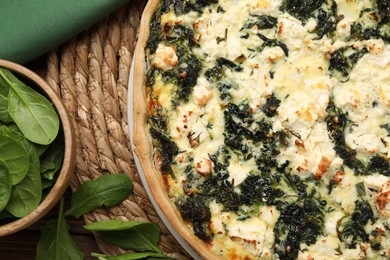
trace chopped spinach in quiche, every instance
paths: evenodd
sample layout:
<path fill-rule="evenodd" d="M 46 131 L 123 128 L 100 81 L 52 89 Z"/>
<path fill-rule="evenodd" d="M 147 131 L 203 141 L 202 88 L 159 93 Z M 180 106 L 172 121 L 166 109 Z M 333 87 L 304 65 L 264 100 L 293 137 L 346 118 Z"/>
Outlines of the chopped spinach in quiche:
<path fill-rule="evenodd" d="M 205 242 L 215 254 L 230 259 L 389 259 L 390 252 L 390 2 L 386 0 L 186 0 L 163 0 L 153 16 L 146 50 L 147 64 L 146 87 L 148 103 L 148 123 L 155 151 L 155 163 L 163 177 L 168 195 L 196 236 Z"/>

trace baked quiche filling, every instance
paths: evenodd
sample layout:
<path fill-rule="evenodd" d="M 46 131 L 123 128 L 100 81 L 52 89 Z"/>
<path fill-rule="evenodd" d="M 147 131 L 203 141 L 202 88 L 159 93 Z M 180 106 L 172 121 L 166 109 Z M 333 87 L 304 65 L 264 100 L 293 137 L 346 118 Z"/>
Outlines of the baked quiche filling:
<path fill-rule="evenodd" d="M 197 237 L 204 241 L 215 254 L 231 259 L 389 259 L 390 253 L 390 1 L 384 0 L 163 0 L 154 14 L 150 26 L 150 35 L 146 50 L 147 73 L 145 82 L 147 99 L 148 125 L 153 140 L 155 165 L 163 178 L 167 193 L 182 217 Z"/>

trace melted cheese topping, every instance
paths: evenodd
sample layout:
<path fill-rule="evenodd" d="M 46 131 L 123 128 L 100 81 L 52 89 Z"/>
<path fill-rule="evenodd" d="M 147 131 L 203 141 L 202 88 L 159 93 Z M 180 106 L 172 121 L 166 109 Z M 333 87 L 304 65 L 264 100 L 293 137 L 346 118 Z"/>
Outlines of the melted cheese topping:
<path fill-rule="evenodd" d="M 353 249 L 340 239 L 340 223 L 354 214 L 357 200 L 362 198 L 355 186 L 363 182 L 365 189 L 364 200 L 368 202 L 374 212 L 375 222 L 370 222 L 362 228 L 369 234 L 376 230 L 390 236 L 386 228 L 390 207 L 387 200 L 389 177 L 378 172 L 358 174 L 344 163 L 327 127 L 328 108 L 332 99 L 335 106 L 349 117 L 344 133 L 346 146 L 355 151 L 357 159 L 367 166 L 374 155 L 390 160 L 390 135 L 383 125 L 390 123 L 390 45 L 381 39 L 371 39 L 367 40 L 351 38 L 351 26 L 357 22 L 372 24 L 372 20 L 361 14 L 363 10 L 375 7 L 372 0 L 335 0 L 339 17 L 333 36 L 327 35 L 320 37 L 316 34 L 317 22 L 315 14 L 304 22 L 282 9 L 283 0 L 221 0 L 199 12 L 192 11 L 181 16 L 172 10 L 161 18 L 162 27 L 166 24 L 178 24 L 193 29 L 197 45 L 191 51 L 201 60 L 202 69 L 187 101 L 173 105 L 178 87 L 173 83 L 164 81 L 161 75 L 156 76 L 152 94 L 166 114 L 168 121 L 168 133 L 180 152 L 173 158 L 172 175 L 167 175 L 169 196 L 176 202 L 197 191 L 205 180 L 216 173 L 210 156 L 220 154 L 226 140 L 226 126 L 225 115 L 227 103 L 247 104 L 254 119 L 259 121 L 266 119 L 272 126 L 271 133 L 286 132 L 288 145 L 278 147 L 281 151 L 274 156 L 279 166 L 287 162 L 291 170 L 289 174 L 312 180 L 307 182 L 307 189 L 315 187 L 316 192 L 327 202 L 327 209 L 324 213 L 324 230 L 314 243 L 300 243 L 298 259 L 333 259 L 386 258 L 390 253 L 389 240 L 383 235 L 380 249 L 373 249 L 368 240 Z M 276 206 L 260 203 L 253 206 L 241 206 L 240 211 L 228 211 L 217 199 L 210 202 L 210 231 L 213 235 L 210 244 L 211 250 L 218 255 L 231 259 L 279 259 L 275 252 L 275 226 L 281 214 Z M 263 150 L 247 139 L 244 143 L 249 147 L 252 157 L 244 159 L 241 153 L 229 150 L 228 175 L 227 181 L 232 184 L 234 191 L 240 194 L 240 186 L 248 176 L 259 170 L 256 159 L 262 156 Z M 367 52 L 352 66 L 347 79 L 338 77 L 337 71 L 330 69 L 331 55 L 352 46 L 358 51 L 366 47 Z M 176 53 L 174 45 L 166 46 L 160 43 L 154 56 L 150 58 L 155 67 L 164 72 L 180 66 L 180 55 Z M 221 90 L 216 82 L 206 76 L 206 72 L 215 67 L 221 57 L 240 65 L 240 70 L 224 68 L 223 81 L 232 83 L 227 98 L 221 98 Z M 248 22 L 265 15 L 277 18 L 276 27 L 263 29 L 255 25 L 246 29 Z M 261 109 L 272 94 L 279 99 L 280 103 L 274 116 L 268 118 Z M 277 40 L 264 46 L 265 38 Z M 288 191 L 286 184 L 280 184 L 282 190 Z M 193 169 L 191 181 L 187 169 Z M 200 183 L 187 188 L 194 180 Z"/>

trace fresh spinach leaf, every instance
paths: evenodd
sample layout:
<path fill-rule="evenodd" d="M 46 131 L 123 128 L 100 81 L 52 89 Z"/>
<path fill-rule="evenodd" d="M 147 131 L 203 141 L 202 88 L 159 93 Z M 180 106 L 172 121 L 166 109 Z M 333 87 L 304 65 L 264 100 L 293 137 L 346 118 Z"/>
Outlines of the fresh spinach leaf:
<path fill-rule="evenodd" d="M 52 187 L 55 181 L 54 180 L 42 179 L 42 190 L 44 190 Z"/>
<path fill-rule="evenodd" d="M 33 143 L 27 139 L 15 124 L 9 124 L 0 127 L 0 134 L 3 135 L 7 136 L 16 141 L 20 143 L 25 148 L 30 156 L 33 151 L 34 155 L 39 156 L 47 149 L 47 145 L 41 145 L 34 143 Z"/>
<path fill-rule="evenodd" d="M 127 175 L 123 174 L 110 174 L 101 176 L 95 180 L 86 181 L 85 183 L 80 186 L 72 196 L 71 201 L 71 205 L 70 209 L 66 212 L 66 216 L 72 215 L 78 218 L 82 215 L 91 211 L 99 207 L 104 206 L 108 207 L 113 206 L 121 202 L 129 196 L 133 190 L 133 186 L 131 180 Z"/>
<path fill-rule="evenodd" d="M 7 97 L 0 94 L 0 121 L 5 122 L 3 123 L 8 123 L 12 122 L 12 118 L 10 116 L 8 112 L 8 101 Z"/>
<path fill-rule="evenodd" d="M 38 242 L 37 247 L 36 260 L 45 260 L 49 259 L 64 260 L 82 260 L 84 257 L 82 252 L 78 249 L 76 244 L 69 234 L 69 227 L 63 215 L 63 211 L 64 203 L 62 198 L 60 205 L 59 214 L 58 219 L 49 220 L 45 223 L 41 230 L 42 231 L 41 238 Z"/>
<path fill-rule="evenodd" d="M 51 189 L 55 183 L 56 182 L 55 178 L 54 180 L 50 180 L 42 178 L 41 180 L 42 184 L 42 196 L 41 201 L 43 201 L 49 193 L 50 193 Z"/>
<path fill-rule="evenodd" d="M 16 217 L 22 217 L 33 211 L 37 207 L 41 201 L 42 191 L 42 186 L 40 173 L 39 168 L 39 160 L 38 156 L 31 156 L 30 159 L 28 172 L 24 179 L 19 183 L 13 186 L 9 202 L 6 207 L 6 210 Z"/>
<path fill-rule="evenodd" d="M 59 130 L 59 118 L 50 101 L 31 88 L 27 86 L 19 80 L 9 71 L 5 69 L 0 69 L 0 74 L 10 87 L 10 90 L 8 96 L 8 112 L 25 137 L 31 141 L 43 145 L 51 143 L 57 135 Z"/>
<path fill-rule="evenodd" d="M 168 260 L 173 258 L 171 258 L 166 256 L 160 253 L 152 252 L 144 252 L 142 253 L 127 253 L 122 255 L 116 256 L 110 256 L 101 254 L 93 253 L 91 255 L 98 258 L 100 260 L 128 260 L 147 259 L 164 259 Z"/>
<path fill-rule="evenodd" d="M 0 94 L 6 97 L 8 96 L 9 90 L 9 86 L 5 80 L 0 76 Z"/>
<path fill-rule="evenodd" d="M 24 148 L 28 155 L 28 170 L 27 174 L 23 179 L 23 180 L 12 187 L 11 196 L 9 203 L 7 205 L 6 209 L 16 217 L 23 217 L 29 213 L 37 207 L 41 200 L 42 190 L 41 179 L 39 169 L 39 157 L 37 154 L 37 149 L 35 144 L 30 142 L 23 136 L 15 125 L 11 125 L 7 126 L 0 126 L 0 135 L 2 135 L 11 138 Z"/>
<path fill-rule="evenodd" d="M 40 171 L 43 178 L 50 180 L 54 180 L 55 175 L 60 169 L 62 165 L 64 154 L 64 142 L 62 138 L 59 138 L 60 134 L 55 140 L 54 142 L 49 145 L 45 152 L 41 155 L 40 160 Z"/>
<path fill-rule="evenodd" d="M 12 124 L 10 125 L 4 125 L 0 127 L 0 135 L 8 137 L 15 141 L 24 148 L 29 156 L 32 154 L 30 153 L 35 153 L 35 149 L 34 144 L 27 140 L 21 133 L 18 129 L 16 125 Z"/>
<path fill-rule="evenodd" d="M 160 229 L 157 223 L 149 223 L 134 221 L 109 220 L 107 221 L 95 222 L 84 226 L 85 229 L 96 232 L 101 238 L 113 244 L 125 249 L 129 249 L 134 250 L 140 252 L 144 252 L 151 251 L 160 253 L 161 252 L 158 246 L 158 242 L 160 237 Z"/>
<path fill-rule="evenodd" d="M 45 161 L 44 164 L 41 164 L 41 168 L 40 169 L 42 176 L 42 178 L 44 178 L 48 180 L 53 180 L 55 176 L 55 174 L 58 170 L 60 168 L 61 164 L 56 164 L 55 161 Z M 54 159 L 58 158 L 61 159 L 63 158 L 59 157 L 55 157 Z M 55 156 L 54 154 L 53 156 Z"/>
<path fill-rule="evenodd" d="M 4 161 L 0 160 L 0 211 L 2 211 L 6 206 L 9 200 L 11 193 L 12 184 L 11 183 L 11 178 L 8 167 L 7 166 Z"/>
<path fill-rule="evenodd" d="M 28 171 L 29 167 L 29 163 L 26 163 L 29 159 L 28 155 L 24 147 L 20 145 L 17 141 L 14 140 L 9 137 L 0 134 L 0 158 L 5 162 L 8 167 L 10 171 L 12 185 L 14 185 L 22 181 L 22 180 L 26 175 Z"/>
<path fill-rule="evenodd" d="M 42 185 L 40 180 L 39 167 L 39 157 L 38 153 L 41 146 L 31 142 L 25 138 L 16 125 L 9 125 L 0 127 L 0 134 L 11 138 L 23 146 L 27 153 L 29 158 L 29 168 L 26 177 L 22 181 L 12 188 L 11 198 L 16 200 L 14 201 L 10 201 L 7 206 L 12 213 L 16 216 L 23 216 L 27 214 L 33 210 L 40 203 L 42 196 Z"/>

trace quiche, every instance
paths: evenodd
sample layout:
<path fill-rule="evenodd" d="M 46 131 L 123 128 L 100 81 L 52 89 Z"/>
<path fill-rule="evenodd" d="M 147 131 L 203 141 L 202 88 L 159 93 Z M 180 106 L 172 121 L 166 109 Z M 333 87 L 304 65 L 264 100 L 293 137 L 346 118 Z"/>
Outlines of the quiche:
<path fill-rule="evenodd" d="M 134 92 L 134 146 L 154 198 L 177 231 L 206 259 L 390 259 L 390 1 L 384 0 L 151 0 L 145 9 L 136 54 Z"/>

